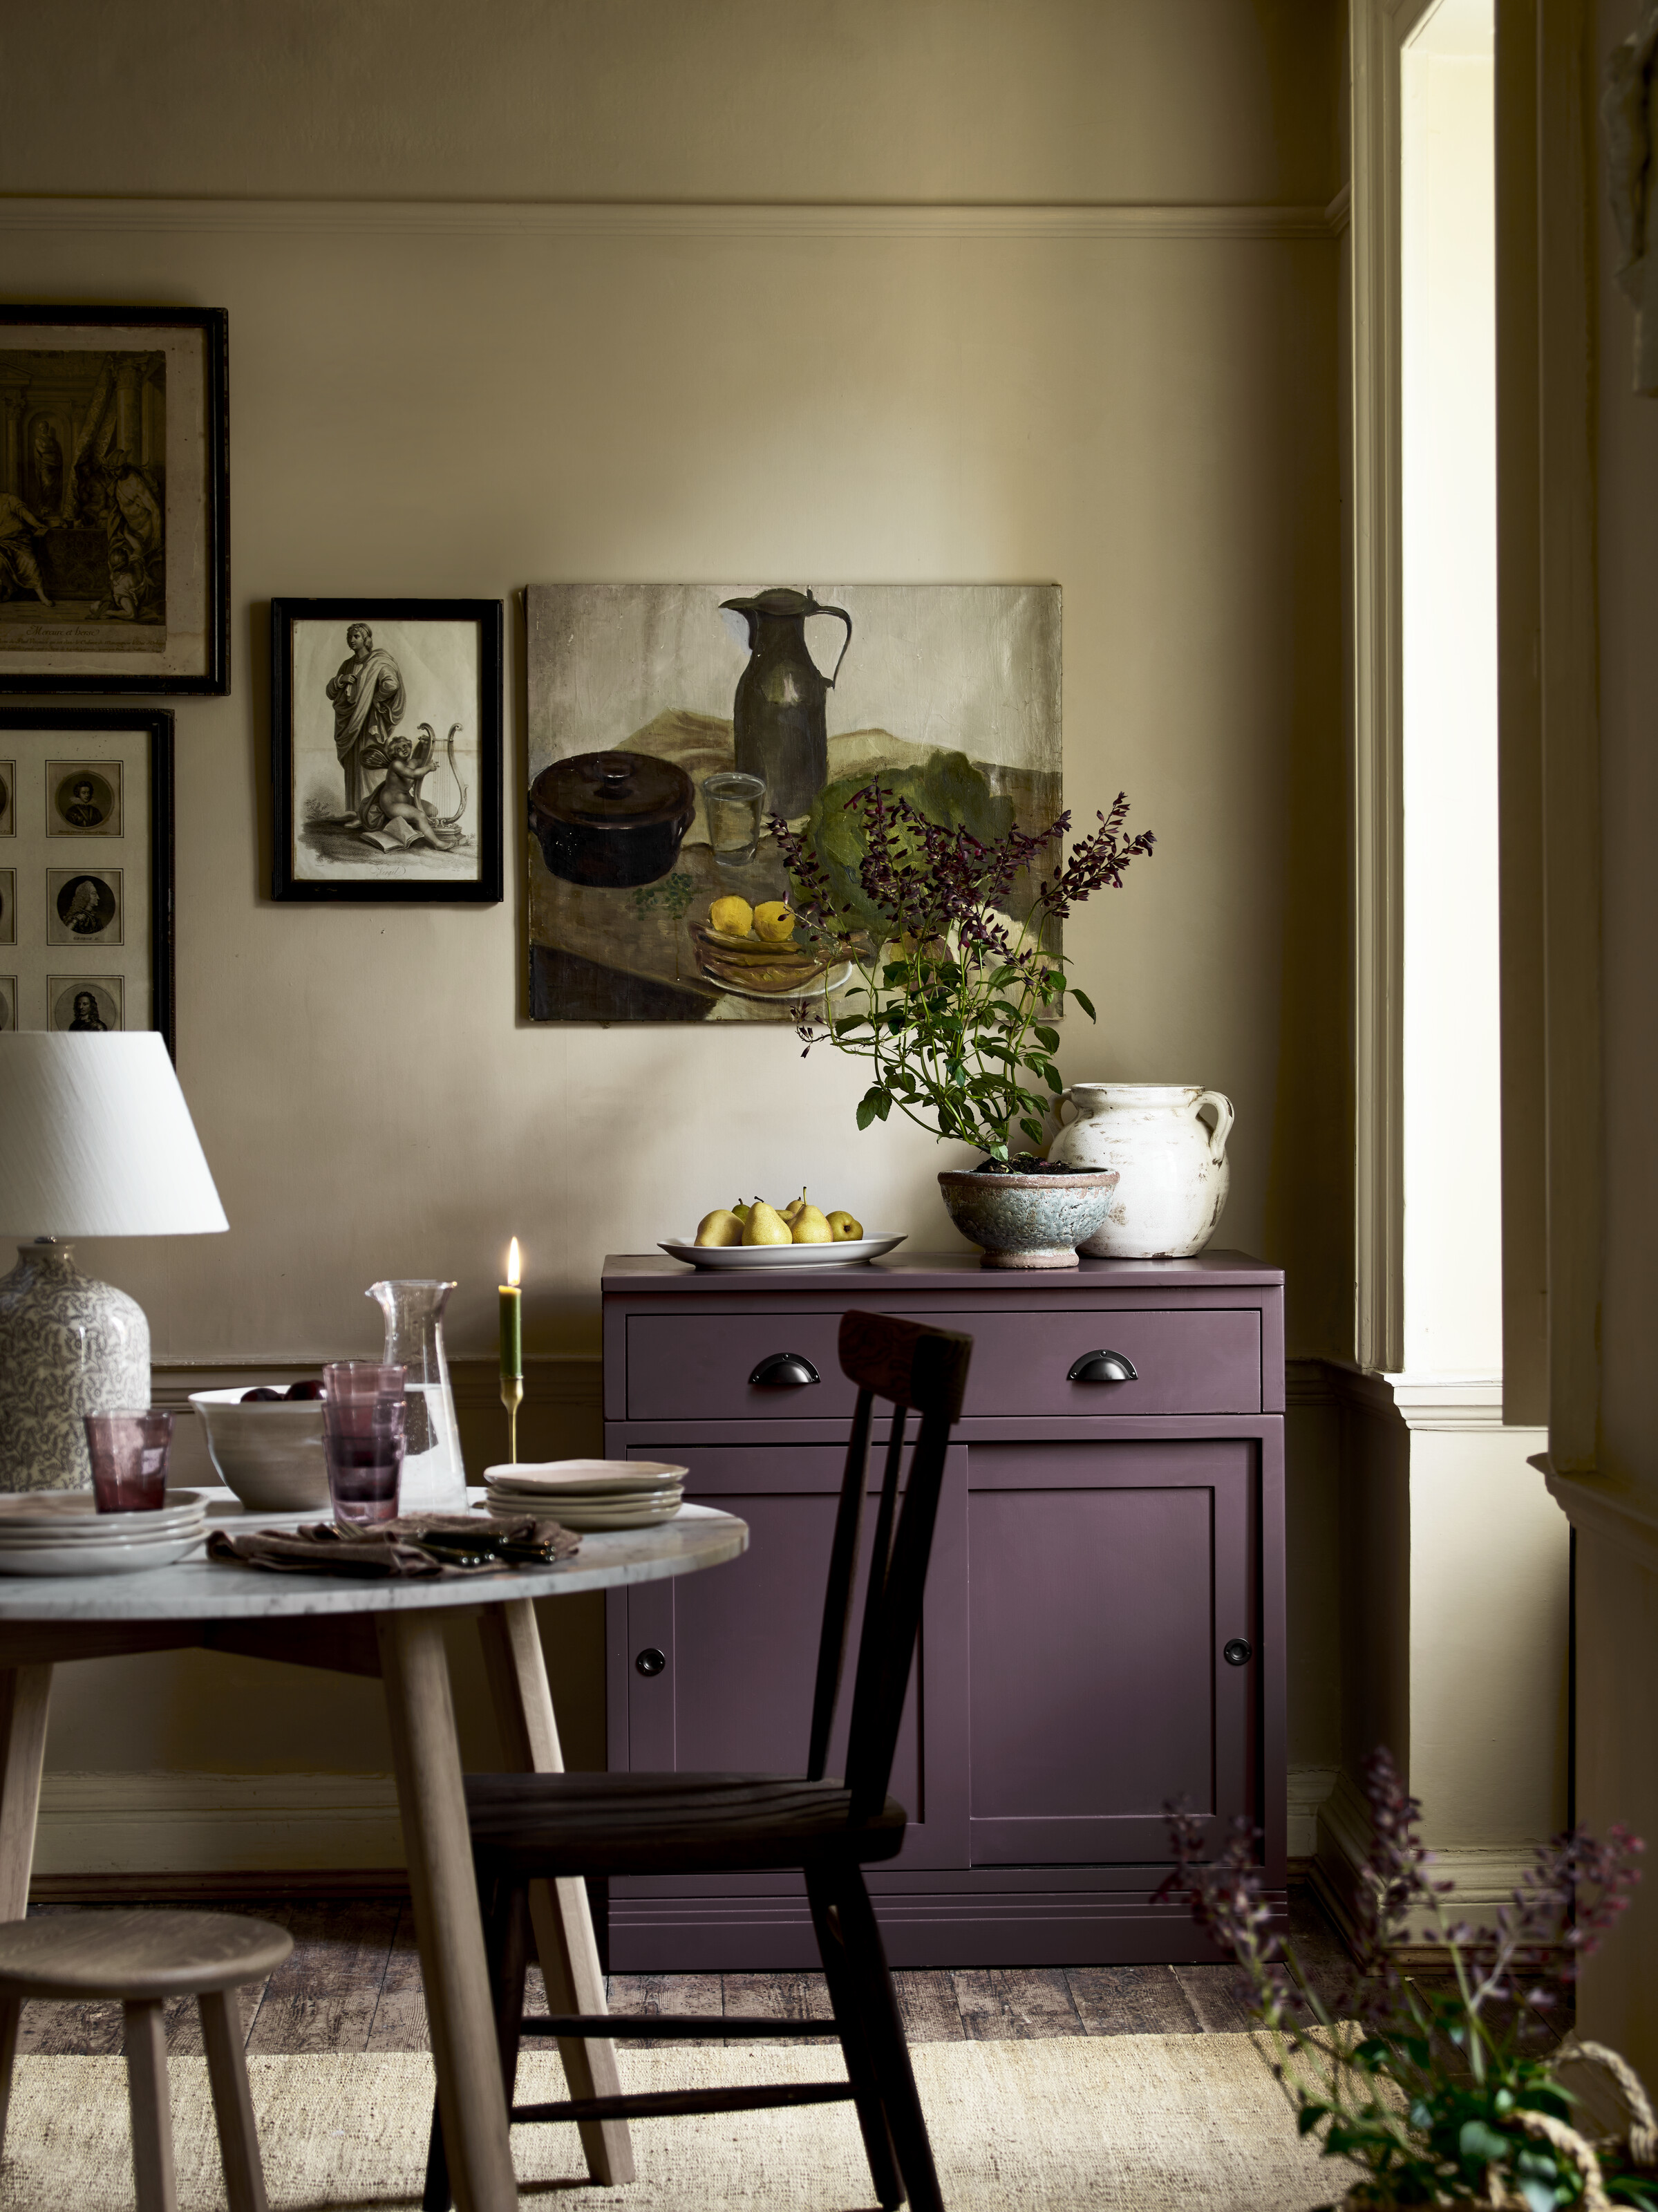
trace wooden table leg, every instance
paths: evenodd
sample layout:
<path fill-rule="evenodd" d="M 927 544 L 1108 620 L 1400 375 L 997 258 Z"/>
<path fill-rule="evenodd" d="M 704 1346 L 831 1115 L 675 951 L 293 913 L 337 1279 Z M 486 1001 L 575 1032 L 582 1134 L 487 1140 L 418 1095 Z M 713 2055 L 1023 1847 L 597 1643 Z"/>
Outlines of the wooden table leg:
<path fill-rule="evenodd" d="M 52 1674 L 51 1665 L 27 1665 L 0 1669 L 0 1923 L 26 1917 L 40 1790 Z"/>
<path fill-rule="evenodd" d="M 521 1600 L 483 1608 L 480 1628 L 491 1694 L 509 1771 L 562 1772 L 563 1762 L 540 1638 L 531 1601 Z M 607 2010 L 604 1985 L 584 1883 L 575 1878 L 531 1884 L 530 1911 L 550 2011 L 593 2014 Z M 591 2178 L 600 2185 L 621 2186 L 635 2179 L 629 2126 L 620 2120 L 581 2123 L 580 2131 Z M 617 2095 L 622 2088 L 612 2042 L 570 2039 L 558 2045 L 573 2098 Z"/>
<path fill-rule="evenodd" d="M 377 1625 L 394 1765 L 450 2178 L 459 2212 L 515 2212 L 517 2196 L 472 1860 L 441 1615 L 433 1611 L 398 1611 L 380 1614 Z"/>

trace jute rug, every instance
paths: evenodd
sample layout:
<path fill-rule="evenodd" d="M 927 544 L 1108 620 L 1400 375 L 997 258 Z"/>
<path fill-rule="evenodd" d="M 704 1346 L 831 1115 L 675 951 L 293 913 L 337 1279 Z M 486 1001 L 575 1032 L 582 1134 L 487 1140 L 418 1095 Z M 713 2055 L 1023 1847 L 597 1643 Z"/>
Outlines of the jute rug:
<path fill-rule="evenodd" d="M 1251 2036 L 1186 2035 L 922 2045 L 912 2051 L 949 2212 L 1305 2212 L 1339 2197 L 1345 2172 L 1297 2141 L 1288 2109 Z M 586 2185 L 574 2128 L 515 2129 L 515 2156 L 525 2205 L 555 2209 L 584 2203 L 637 2212 L 859 2212 L 873 2203 L 853 2108 L 843 2106 L 641 2123 L 634 2132 L 641 2178 L 624 2191 L 600 2191 Z M 344 2212 L 344 2208 L 418 2205 L 433 2081 L 423 2053 L 254 2057 L 248 2062 L 272 2212 Z M 21 2058 L 0 2179 L 3 2212 L 129 2212 L 133 2202 L 124 2063 L 110 2058 Z M 629 2088 L 659 2088 L 693 2082 L 811 2080 L 839 2072 L 838 2055 L 800 2045 L 626 2052 L 621 2057 Z M 170 2064 L 181 2212 L 212 2212 L 225 2203 L 203 2059 L 182 2057 Z M 519 2097 L 546 2099 L 565 2094 L 556 2054 L 532 2053 L 522 2063 Z"/>

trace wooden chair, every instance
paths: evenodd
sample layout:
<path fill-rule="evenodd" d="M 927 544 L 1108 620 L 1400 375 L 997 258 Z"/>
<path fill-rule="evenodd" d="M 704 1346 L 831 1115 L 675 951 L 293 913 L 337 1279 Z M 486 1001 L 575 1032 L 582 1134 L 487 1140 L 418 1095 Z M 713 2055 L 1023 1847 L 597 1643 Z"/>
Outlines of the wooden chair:
<path fill-rule="evenodd" d="M 469 1820 L 485 1916 L 503 2076 L 513 2123 L 633 2118 L 853 2100 L 880 2204 L 942 2212 L 942 2203 L 898 2008 L 861 1868 L 899 1852 L 908 1815 L 886 1793 L 920 1620 L 922 1597 L 952 1422 L 959 1416 L 973 1340 L 878 1315 L 853 1311 L 842 1318 L 840 1364 L 859 1389 L 830 1553 L 805 1774 L 580 1772 L 468 1777 Z M 832 2023 L 789 2023 L 789 2032 L 840 2039 L 847 2081 L 650 2093 L 531 2105 L 513 2103 L 519 2038 L 768 2038 L 780 2032 L 775 2018 L 592 2014 L 524 2016 L 530 1881 L 557 1878 L 801 1869 L 834 2013 Z M 873 1409 L 878 1397 L 894 1408 L 876 1517 L 855 1674 L 845 1780 L 824 1773 L 853 1613 Z M 440 2121 L 434 2110 L 424 2212 L 447 2212 L 452 2201 Z M 900 1501 L 900 1471 L 908 1414 L 921 1417 Z"/>
<path fill-rule="evenodd" d="M 230 2212 L 268 2212 L 234 1990 L 263 1978 L 292 1952 L 292 1938 L 284 1929 L 257 1919 L 219 1914 L 156 1911 L 84 1911 L 0 1924 L 0 2146 L 3 2142 L 21 2007 L 26 1999 L 67 2000 L 118 1999 L 123 2005 L 138 2212 L 176 2212 L 176 2191 L 167 2069 L 164 2000 L 191 1994 L 197 1998 Z"/>

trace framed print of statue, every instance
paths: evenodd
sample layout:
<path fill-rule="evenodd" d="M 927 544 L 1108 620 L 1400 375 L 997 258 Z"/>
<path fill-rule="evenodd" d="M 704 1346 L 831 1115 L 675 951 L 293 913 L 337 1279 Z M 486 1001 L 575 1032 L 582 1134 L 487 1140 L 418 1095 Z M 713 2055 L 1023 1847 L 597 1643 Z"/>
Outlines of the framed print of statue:
<path fill-rule="evenodd" d="M 223 310 L 181 307 L 71 307 L 0 304 L 0 691 L 219 695 L 229 690 L 227 447 L 228 317 Z"/>
<path fill-rule="evenodd" d="M 272 601 L 273 897 L 284 902 L 498 903 L 504 895 L 501 810 L 503 617 L 500 601 L 357 599 Z"/>
<path fill-rule="evenodd" d="M 0 714 L 0 1030 L 158 1030 L 173 1050 L 173 719 L 171 712 L 138 704 L 130 708 L 5 708 Z"/>

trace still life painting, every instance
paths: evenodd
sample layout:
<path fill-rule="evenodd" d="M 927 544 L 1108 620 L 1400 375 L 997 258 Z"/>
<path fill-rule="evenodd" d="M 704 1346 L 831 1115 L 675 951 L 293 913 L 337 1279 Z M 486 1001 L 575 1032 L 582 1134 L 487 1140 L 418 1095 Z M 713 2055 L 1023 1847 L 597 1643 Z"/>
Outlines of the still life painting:
<path fill-rule="evenodd" d="M 30 307 L 0 306 L 0 690 L 214 692 L 228 688 L 226 502 L 226 318 L 222 310 Z"/>
<path fill-rule="evenodd" d="M 502 611 L 499 601 L 385 601 L 278 600 L 272 605 L 274 850 L 273 896 L 281 900 L 350 902 L 499 901 L 501 896 L 501 799 Z"/>
<path fill-rule="evenodd" d="M 528 590 L 529 1012 L 535 1021 L 797 1021 L 803 1004 L 821 1015 L 850 980 L 847 966 L 820 963 L 789 932 L 790 883 L 770 825 L 778 817 L 804 836 L 855 911 L 860 861 L 853 794 L 877 780 L 941 825 L 991 842 L 1015 827 L 1034 834 L 1061 811 L 1061 592 L 1054 585 L 872 585 L 539 586 Z"/>

